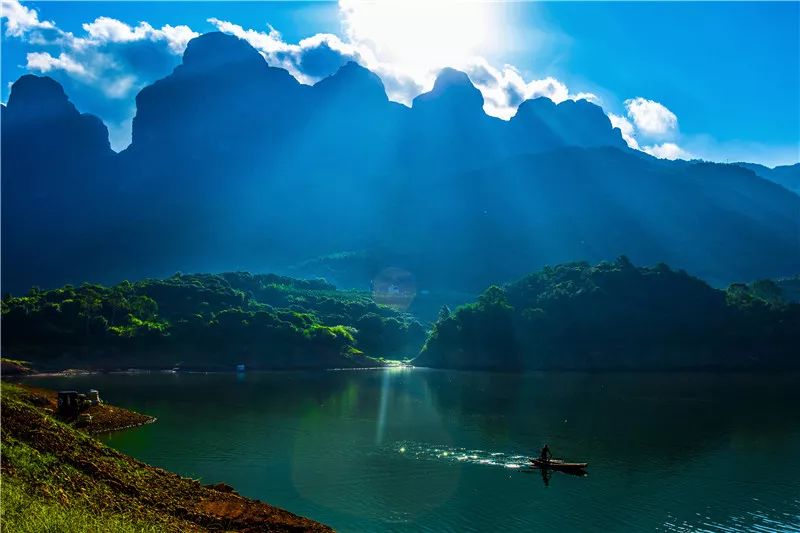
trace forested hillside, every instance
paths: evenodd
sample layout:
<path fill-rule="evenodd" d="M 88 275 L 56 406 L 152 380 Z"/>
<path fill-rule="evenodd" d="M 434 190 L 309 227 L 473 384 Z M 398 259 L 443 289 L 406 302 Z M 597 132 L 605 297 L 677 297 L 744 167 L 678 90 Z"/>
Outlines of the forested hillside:
<path fill-rule="evenodd" d="M 26 296 L 4 298 L 2 303 L 3 355 L 18 355 L 44 367 L 78 366 L 107 368 L 144 367 L 231 368 L 239 362 L 257 368 L 319 368 L 372 365 L 375 361 L 366 357 L 398 357 L 416 353 L 424 340 L 424 327 L 411 316 L 374 303 L 368 294 L 338 290 L 322 280 L 301 280 L 273 275 L 252 275 L 248 273 L 225 273 L 217 275 L 203 274 L 186 275 L 178 274 L 166 279 L 149 279 L 133 283 L 126 281 L 110 287 L 93 284 L 47 290 L 32 289 Z"/>
<path fill-rule="evenodd" d="M 800 305 L 788 302 L 778 285 L 771 281 L 732 285 L 723 291 L 712 288 L 701 280 L 662 264 L 651 267 L 635 267 L 625 256 L 615 261 L 592 266 L 587 263 L 569 263 L 543 269 L 504 287 L 491 286 L 472 304 L 460 307 L 454 312 L 444 309 L 415 364 L 434 367 L 502 370 L 563 369 L 595 370 L 608 369 L 763 368 L 800 368 Z"/>

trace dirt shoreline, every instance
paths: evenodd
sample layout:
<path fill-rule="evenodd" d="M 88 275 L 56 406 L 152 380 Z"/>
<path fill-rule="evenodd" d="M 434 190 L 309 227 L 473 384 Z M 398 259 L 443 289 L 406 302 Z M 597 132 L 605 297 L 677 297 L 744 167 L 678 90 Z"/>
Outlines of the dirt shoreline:
<path fill-rule="evenodd" d="M 80 414 L 89 415 L 82 420 L 77 417 L 66 419 L 58 417 L 61 421 L 90 434 L 98 434 L 114 432 L 154 423 L 157 419 L 151 416 L 141 414 L 137 412 L 103 403 L 90 406 Z M 42 409 L 46 414 L 55 416 L 57 412 L 57 391 L 20 384 L 20 390 L 25 391 L 19 394 L 30 403 Z"/>
<path fill-rule="evenodd" d="M 154 422 L 155 418 L 105 404 L 93 406 L 86 412 L 92 415 L 91 421 L 61 420 L 55 416 L 57 392 L 8 382 L 2 382 L 2 418 L 0 428 L 3 449 L 2 476 L 22 485 L 31 497 L 51 499 L 64 505 L 76 506 L 98 515 L 114 513 L 157 524 L 164 531 L 232 531 L 249 532 L 272 531 L 303 531 L 326 532 L 332 531 L 329 527 L 265 503 L 240 496 L 232 487 L 222 484 L 207 486 L 198 481 L 147 465 L 104 445 L 90 435 Z"/>

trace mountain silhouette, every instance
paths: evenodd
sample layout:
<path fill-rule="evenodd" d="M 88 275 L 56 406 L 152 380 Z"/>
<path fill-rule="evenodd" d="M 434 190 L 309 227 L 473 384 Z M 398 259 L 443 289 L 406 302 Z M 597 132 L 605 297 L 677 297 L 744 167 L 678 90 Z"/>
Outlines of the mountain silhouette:
<path fill-rule="evenodd" d="M 14 287 L 14 280 L 23 279 L 28 284 L 45 284 L 50 280 L 59 279 L 71 269 L 63 262 L 68 262 L 99 234 L 97 224 L 102 214 L 115 200 L 109 192 L 117 186 L 110 170 L 113 156 L 106 127 L 97 117 L 80 113 L 68 99 L 61 85 L 51 78 L 25 75 L 13 84 L 7 105 L 0 108 L 2 128 L 2 220 L 3 286 Z"/>
<path fill-rule="evenodd" d="M 209 150 L 213 153 L 235 153 L 237 149 L 266 142 L 281 123 L 290 120 L 295 105 L 301 103 L 304 88 L 286 70 L 269 67 L 258 52 L 242 40 L 222 33 L 208 33 L 190 41 L 184 54 L 183 61 L 170 75 L 142 89 L 136 98 L 137 111 L 133 121 L 132 143 L 127 150 L 148 157 L 153 151 L 155 162 L 163 161 L 160 150 L 176 150 L 181 156 L 191 158 Z"/>
<path fill-rule="evenodd" d="M 521 103 L 515 115 L 511 120 L 511 125 L 517 128 L 519 137 L 549 139 L 551 146 L 568 145 L 590 147 L 611 146 L 623 150 L 627 148 L 619 130 L 611 127 L 609 120 L 601 108 L 585 100 L 565 100 L 558 105 L 544 96 Z"/>
<path fill-rule="evenodd" d="M 800 195 L 800 163 L 792 165 L 777 166 L 772 169 L 763 165 L 752 163 L 740 162 L 735 165 L 752 170 L 755 174 L 767 180 L 777 183 L 794 192 Z"/>
<path fill-rule="evenodd" d="M 419 113 L 445 113 L 451 115 L 457 115 L 467 118 L 484 118 L 483 106 L 484 102 L 482 94 L 471 82 L 468 76 L 464 73 L 451 68 L 444 68 L 439 73 L 431 90 L 418 96 L 413 100 L 412 109 Z"/>
<path fill-rule="evenodd" d="M 282 270 L 301 263 L 306 275 L 329 275 L 331 263 L 342 262 L 335 282 L 365 288 L 378 268 L 393 266 L 410 270 L 421 285 L 474 290 L 527 273 L 545 264 L 577 259 L 596 261 L 625 254 L 640 265 L 664 261 L 717 283 L 800 273 L 798 218 L 800 197 L 738 165 L 662 161 L 629 149 L 600 107 L 584 100 L 555 103 L 543 97 L 525 101 L 508 122 L 485 114 L 483 97 L 464 72 L 442 69 L 431 90 L 415 98 L 410 108 L 388 100 L 380 77 L 352 61 L 313 86 L 300 84 L 285 70 L 269 66 L 253 47 L 232 35 L 211 32 L 191 40 L 178 67 L 137 94 L 131 146 L 117 155 L 109 149 L 107 131 L 98 118 L 78 113 L 55 80 L 25 75 L 13 85 L 7 108 L 3 108 L 3 286 L 18 293 L 33 284 L 48 286 L 85 280 L 114 281 L 127 277 L 170 275 L 173 271 Z"/>
<path fill-rule="evenodd" d="M 84 164 L 87 159 L 108 157 L 111 153 L 107 128 L 96 116 L 79 113 L 68 99 L 61 85 L 50 77 L 40 77 L 32 75 L 24 75 L 13 84 L 7 106 L 2 107 L 3 131 L 11 136 L 6 141 L 10 153 L 4 154 L 3 161 L 11 175 L 7 182 L 16 177 L 17 165 L 29 171 L 37 169 L 42 157 L 55 158 L 57 162 L 68 166 Z"/>

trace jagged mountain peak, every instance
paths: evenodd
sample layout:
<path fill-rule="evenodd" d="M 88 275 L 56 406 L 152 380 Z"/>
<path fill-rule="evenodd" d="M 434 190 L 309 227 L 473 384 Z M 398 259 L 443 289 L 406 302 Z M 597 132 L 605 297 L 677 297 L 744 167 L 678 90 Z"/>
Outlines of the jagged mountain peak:
<path fill-rule="evenodd" d="M 7 107 L 4 107 L 2 124 L 4 148 L 13 149 L 14 154 L 4 158 L 4 165 L 8 159 L 29 162 L 41 158 L 43 153 L 48 158 L 69 157 L 69 154 L 89 154 L 90 158 L 107 156 L 111 154 L 107 128 L 99 118 L 90 114 L 82 114 L 69 99 L 60 83 L 48 76 L 38 76 L 28 74 L 19 78 L 12 86 Z"/>
<path fill-rule="evenodd" d="M 32 76 L 19 79 L 3 117 L 3 254 L 22 258 L 14 271 L 2 273 L 16 287 L 70 280 L 62 265 L 73 265 L 83 279 L 102 271 L 130 275 L 127 265 L 137 261 L 149 272 L 195 265 L 214 245 L 217 255 L 237 264 L 295 263 L 302 259 L 390 243 L 414 257 L 421 277 L 468 289 L 518 275 L 534 264 L 628 253 L 642 261 L 664 260 L 724 282 L 797 272 L 797 195 L 757 178 L 750 172 L 653 160 L 630 151 L 599 106 L 584 101 L 556 103 L 544 98 L 524 102 L 513 119 L 505 122 L 484 113 L 482 95 L 464 72 L 444 68 L 430 91 L 416 98 L 412 109 L 388 102 L 379 77 L 353 62 L 313 87 L 300 84 L 284 69 L 271 67 L 251 45 L 235 37 L 217 33 L 200 36 L 189 44 L 182 66 L 139 92 L 131 147 L 120 155 L 109 151 L 106 130 L 97 118 L 79 114 L 55 80 Z M 71 112 L 54 120 L 31 120 L 25 108 L 36 112 L 50 105 Z M 61 250 L 47 266 L 40 263 L 40 248 Z M 73 246 L 74 235 L 86 235 L 86 247 Z M 727 236 L 746 234 L 751 247 Z"/>
<path fill-rule="evenodd" d="M 474 86 L 466 73 L 449 67 L 441 69 L 435 80 L 433 90 L 438 91 L 453 87 L 474 88 Z"/>
<path fill-rule="evenodd" d="M 546 131 L 556 143 L 561 143 L 566 139 L 571 140 L 567 144 L 582 146 L 611 146 L 622 149 L 628 148 L 619 130 L 612 128 L 611 124 L 601 107 L 586 100 L 565 100 L 557 104 L 547 97 L 538 97 L 521 103 L 511 122 L 517 127 L 539 132 Z"/>
<path fill-rule="evenodd" d="M 529 113 L 533 113 L 545 110 L 550 111 L 556 109 L 556 104 L 549 98 L 543 96 L 535 98 L 524 100 L 519 106 L 513 118 L 524 116 Z"/>
<path fill-rule="evenodd" d="M 482 111 L 484 101 L 482 93 L 472 83 L 467 74 L 452 68 L 444 68 L 439 73 L 431 90 L 416 97 L 413 101 L 413 109 L 423 109 L 427 108 L 435 103 L 439 104 L 443 103 L 456 108 L 461 111 L 477 110 Z"/>
<path fill-rule="evenodd" d="M 386 91 L 383 83 L 378 75 L 354 61 L 348 61 L 333 74 L 319 81 L 314 86 L 318 93 L 330 96 L 349 96 L 356 100 L 387 101 Z"/>
<path fill-rule="evenodd" d="M 183 56 L 183 66 L 194 69 L 214 69 L 229 64 L 252 63 L 258 65 L 264 64 L 265 61 L 258 51 L 247 42 L 235 36 L 220 32 L 210 32 L 199 36 L 189 41 Z"/>
<path fill-rule="evenodd" d="M 519 106 L 514 118 L 520 117 L 521 118 L 533 113 L 539 114 L 544 113 L 555 113 L 559 112 L 566 113 L 582 113 L 593 114 L 596 116 L 605 116 L 601 107 L 587 100 L 583 99 L 574 100 L 570 99 L 565 100 L 557 104 L 549 98 L 544 96 L 534 98 L 523 101 Z"/>
<path fill-rule="evenodd" d="M 76 108 L 69 100 L 62 86 L 51 77 L 26 74 L 18 79 L 12 86 L 7 106 L 16 113 L 25 113 L 28 119 L 56 115 L 78 115 Z"/>
<path fill-rule="evenodd" d="M 173 74 L 163 79 L 168 80 L 175 77 L 205 77 L 217 83 L 241 84 L 246 85 L 256 80 L 260 82 L 267 80 L 272 83 L 279 84 L 286 89 L 300 84 L 286 69 L 269 66 L 261 54 L 248 42 L 236 36 L 220 32 L 209 32 L 190 40 L 182 58 L 182 64 L 177 67 Z"/>

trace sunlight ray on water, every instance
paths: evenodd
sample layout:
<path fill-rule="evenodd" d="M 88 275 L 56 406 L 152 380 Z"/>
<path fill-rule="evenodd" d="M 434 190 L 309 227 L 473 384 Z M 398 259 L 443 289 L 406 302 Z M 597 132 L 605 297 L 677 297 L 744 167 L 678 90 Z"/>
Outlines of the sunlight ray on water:
<path fill-rule="evenodd" d="M 385 451 L 404 454 L 409 457 L 421 460 L 442 461 L 489 466 L 494 466 L 512 469 L 525 468 L 529 466 L 528 456 L 522 455 L 516 453 L 491 451 L 450 446 L 445 445 L 404 441 L 395 443 Z"/>
<path fill-rule="evenodd" d="M 737 533 L 741 531 L 752 531 L 760 533 L 797 533 L 800 529 L 800 517 L 787 512 L 783 514 L 783 520 L 776 520 L 765 513 L 757 512 L 748 512 L 742 514 L 729 517 L 727 523 L 716 522 L 707 517 L 699 517 L 701 520 L 700 524 L 687 521 L 677 521 L 671 515 L 663 525 L 664 531 L 679 533 Z M 800 500 L 796 500 L 795 504 L 800 504 Z"/>
<path fill-rule="evenodd" d="M 376 427 L 376 444 L 380 444 L 382 442 L 385 425 L 386 417 L 387 402 L 388 398 L 390 383 L 391 372 L 384 372 L 382 380 L 380 401 Z"/>

